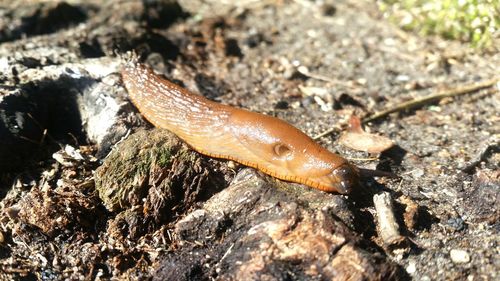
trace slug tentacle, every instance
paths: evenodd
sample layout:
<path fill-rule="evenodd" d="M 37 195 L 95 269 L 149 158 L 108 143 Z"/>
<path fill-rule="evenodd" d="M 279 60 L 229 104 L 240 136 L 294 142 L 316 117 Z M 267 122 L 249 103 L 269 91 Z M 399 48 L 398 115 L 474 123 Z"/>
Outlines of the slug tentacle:
<path fill-rule="evenodd" d="M 122 75 L 125 86 L 133 103 L 150 123 L 158 127 L 167 129 L 177 135 L 197 151 L 208 156 L 229 159 L 260 170 L 276 178 L 299 183 L 330 192 L 348 193 L 359 177 L 358 169 L 347 162 L 344 158 L 325 149 L 295 127 L 277 118 L 217 103 L 192 93 L 173 83 L 155 74 L 152 70 L 133 59 L 127 62 L 123 68 Z"/>

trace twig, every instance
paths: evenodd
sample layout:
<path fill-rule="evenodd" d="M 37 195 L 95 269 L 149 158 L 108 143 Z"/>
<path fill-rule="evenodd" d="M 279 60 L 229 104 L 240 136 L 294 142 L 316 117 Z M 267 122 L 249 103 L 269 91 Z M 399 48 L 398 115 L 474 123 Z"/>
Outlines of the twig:
<path fill-rule="evenodd" d="M 399 230 L 399 226 L 396 221 L 393 208 L 392 199 L 389 193 L 384 192 L 379 194 L 374 195 L 373 200 L 377 215 L 378 221 L 378 230 L 381 237 L 386 247 L 394 249 L 395 248 L 402 248 L 406 247 L 405 242 L 405 237 L 400 234 Z"/>
<path fill-rule="evenodd" d="M 227 257 L 227 255 L 229 255 L 234 245 L 234 244 L 233 242 L 224 254 L 220 260 L 219 263 Z"/>
<path fill-rule="evenodd" d="M 373 161 L 379 159 L 378 157 L 374 157 L 362 158 L 350 157 L 346 157 L 347 160 L 352 161 Z"/>
<path fill-rule="evenodd" d="M 453 89 L 446 90 L 432 94 L 431 95 L 401 103 L 391 108 L 378 112 L 377 112 L 370 116 L 362 119 L 362 123 L 366 123 L 386 116 L 392 113 L 404 110 L 407 110 L 422 106 L 426 104 L 432 103 L 440 100 L 447 97 L 453 97 L 471 93 L 475 92 L 482 89 L 491 87 L 500 81 L 500 76 L 492 79 L 484 81 L 469 85 L 463 85 Z M 314 141 L 320 138 L 330 134 L 338 130 L 338 128 L 331 128 L 313 137 Z"/>
<path fill-rule="evenodd" d="M 233 248 L 234 244 L 233 242 L 228 249 L 226 251 L 220 260 L 216 263 L 214 267 L 215 267 L 216 273 L 219 269 L 220 270 L 219 266 L 224 259 L 230 254 Z"/>
<path fill-rule="evenodd" d="M 355 85 L 351 84 L 351 82 L 349 81 L 344 81 L 336 79 L 320 74 L 310 72 L 306 67 L 297 67 L 297 71 L 303 75 L 310 78 L 317 80 L 331 83 L 337 85 L 339 85 L 350 88 L 355 88 Z"/>
<path fill-rule="evenodd" d="M 331 128 L 311 138 L 314 140 L 315 140 L 319 139 L 336 131 L 340 130 L 340 128 L 334 127 L 332 128 Z"/>
<path fill-rule="evenodd" d="M 493 137 L 485 142 L 486 143 L 481 144 L 480 147 L 479 151 L 466 166 L 462 168 L 462 171 L 466 173 L 472 173 L 477 166 L 482 162 L 486 160 L 491 155 L 495 153 L 499 153 L 500 152 L 500 148 L 499 143 L 500 143 L 500 139 L 497 135 L 493 135 Z"/>
<path fill-rule="evenodd" d="M 415 108 L 423 106 L 427 104 L 435 102 L 447 97 L 454 97 L 475 92 L 482 89 L 491 87 L 500 81 L 500 77 L 497 77 L 492 79 L 468 85 L 464 85 L 448 90 L 441 91 L 421 98 L 419 98 L 401 103 L 393 107 L 376 113 L 368 117 L 363 119 L 363 123 L 369 122 L 386 116 L 392 113 Z"/>

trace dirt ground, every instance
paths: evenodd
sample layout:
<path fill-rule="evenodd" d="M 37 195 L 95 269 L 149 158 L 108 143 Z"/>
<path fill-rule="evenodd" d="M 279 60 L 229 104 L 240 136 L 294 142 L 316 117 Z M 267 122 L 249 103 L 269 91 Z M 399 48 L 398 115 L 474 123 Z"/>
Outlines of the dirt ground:
<path fill-rule="evenodd" d="M 395 147 L 378 154 L 356 151 L 337 142 L 353 114 L 362 119 L 410 100 L 499 78 L 500 56 L 499 50 L 479 51 L 470 48 L 467 44 L 403 32 L 385 19 L 373 1 L 310 1 L 306 0 L 260 1 L 132 1 L 0 2 L 0 116 L 5 124 L 0 129 L 0 163 L 0 280 L 174 280 L 342 280 L 345 262 L 351 260 L 363 274 L 350 276 L 355 280 L 498 280 L 500 269 L 500 168 L 500 96 L 498 83 L 460 96 L 443 98 L 364 123 L 364 130 L 393 140 Z M 299 185 L 278 182 L 239 165 L 202 156 L 158 132 L 145 135 L 141 128 L 151 129 L 126 98 L 119 74 L 120 55 L 134 49 L 144 62 L 173 81 L 212 100 L 281 118 L 313 137 L 331 129 L 333 133 L 317 138 L 319 143 L 362 167 L 395 173 L 399 178 L 364 178 L 350 195 L 328 194 Z M 244 236 L 259 229 L 246 227 L 256 222 L 285 221 L 293 217 L 301 217 L 286 225 L 292 229 L 275 239 L 274 232 L 267 233 L 278 247 L 313 237 L 337 250 L 321 251 L 294 248 L 294 257 L 269 254 L 270 260 L 256 261 L 261 240 Z M 113 117 L 100 117 L 95 123 L 118 120 L 102 138 L 90 133 L 92 110 L 82 109 L 83 84 L 70 82 L 52 73 L 60 70 L 72 77 L 90 77 L 88 83 L 105 84 L 101 90 L 117 100 Z M 382 192 L 390 193 L 404 245 L 389 245 L 382 239 L 372 196 Z M 19 138 L 7 121 L 21 98 L 29 100 L 28 104 L 50 104 L 36 111 L 47 118 L 36 120 L 34 137 Z M 147 168 L 134 166 L 133 171 L 114 166 L 129 162 L 124 155 L 145 156 L 152 150 L 177 156 L 166 160 L 156 155 Z M 217 203 L 242 206 L 235 217 L 216 218 Z M 238 188 L 238 178 L 252 178 L 252 187 Z M 86 65 L 88 74 L 71 72 L 71 65 Z M 163 182 L 155 189 L 142 189 L 155 180 Z M 172 168 L 167 173 L 154 165 L 161 163 Z M 175 190 L 164 178 L 185 189 Z M 271 215 L 261 215 L 273 208 L 281 210 Z M 133 186 L 139 189 L 121 191 L 123 186 Z M 319 266 L 321 259 L 327 259 L 329 265 Z M 172 141 L 174 149 L 161 146 Z M 100 68 L 88 66 L 98 60 Z M 317 213 L 327 205 L 329 212 Z M 137 147 L 131 153 L 126 146 Z M 330 255 L 338 257 L 339 265 Z"/>

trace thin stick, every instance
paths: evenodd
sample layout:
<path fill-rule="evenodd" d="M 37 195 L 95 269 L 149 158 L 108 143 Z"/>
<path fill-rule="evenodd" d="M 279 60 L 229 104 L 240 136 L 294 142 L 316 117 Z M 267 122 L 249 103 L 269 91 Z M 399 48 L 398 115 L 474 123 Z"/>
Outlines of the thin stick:
<path fill-rule="evenodd" d="M 313 140 L 315 140 L 319 139 L 336 131 L 340 129 L 335 127 L 333 128 L 331 128 L 313 137 Z"/>
<path fill-rule="evenodd" d="M 401 103 L 391 108 L 378 112 L 377 112 L 370 116 L 362 119 L 362 123 L 366 123 L 386 116 L 392 113 L 404 110 L 407 110 L 423 106 L 423 105 L 435 102 L 447 97 L 453 97 L 467 94 L 475 92 L 482 89 L 491 87 L 500 81 L 500 77 L 497 77 L 492 79 L 468 85 L 463 85 L 453 89 L 446 90 L 439 92 L 420 98 Z M 331 128 L 313 137 L 314 141 L 320 138 L 330 134 L 338 130 L 338 128 Z"/>
<path fill-rule="evenodd" d="M 447 97 L 454 97 L 471 93 L 475 92 L 482 89 L 491 87 L 500 81 L 500 78 L 497 77 L 492 79 L 472 84 L 459 86 L 459 87 L 447 90 L 442 91 L 423 97 L 401 103 L 393 107 L 376 113 L 362 120 L 363 123 L 369 122 L 386 116 L 392 113 L 415 108 L 423 106 L 427 104 L 435 102 Z"/>
<path fill-rule="evenodd" d="M 351 157 L 346 157 L 347 160 L 352 161 L 373 161 L 379 159 L 378 157 L 361 158 Z"/>

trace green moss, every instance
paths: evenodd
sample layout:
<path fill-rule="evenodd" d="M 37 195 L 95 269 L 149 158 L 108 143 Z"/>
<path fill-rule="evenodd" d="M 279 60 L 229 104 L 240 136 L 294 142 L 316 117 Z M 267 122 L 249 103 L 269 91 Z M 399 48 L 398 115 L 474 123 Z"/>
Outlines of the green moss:
<path fill-rule="evenodd" d="M 143 174 L 149 172 L 153 163 L 155 166 L 164 167 L 168 167 L 172 160 L 172 150 L 168 147 L 161 146 L 151 147 L 148 151 L 145 151 L 144 155 L 141 160 L 137 165 L 137 172 Z"/>
<path fill-rule="evenodd" d="M 141 174 L 143 175 L 148 172 L 151 165 L 151 159 L 150 157 L 146 157 L 137 163 L 136 175 L 137 174 Z"/>
<path fill-rule="evenodd" d="M 164 167 L 169 166 L 172 160 L 172 154 L 170 149 L 167 149 L 163 147 L 161 147 L 157 155 L 158 159 L 157 158 L 157 163 L 160 167 Z"/>
<path fill-rule="evenodd" d="M 418 32 L 424 35 L 436 34 L 448 39 L 460 40 L 466 42 L 470 42 L 473 46 L 481 48 L 493 47 L 494 39 L 498 39 L 499 35 L 500 19 L 500 0 L 444 0 L 440 1 L 426 0 L 404 0 L 400 1 L 390 0 L 380 0 L 378 3 L 381 10 L 385 15 L 404 29 Z"/>

